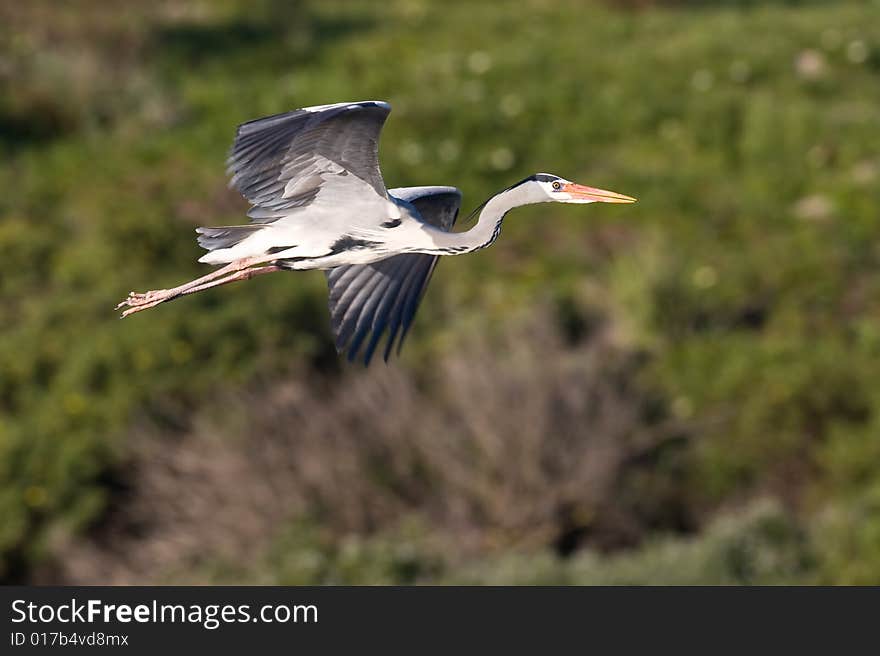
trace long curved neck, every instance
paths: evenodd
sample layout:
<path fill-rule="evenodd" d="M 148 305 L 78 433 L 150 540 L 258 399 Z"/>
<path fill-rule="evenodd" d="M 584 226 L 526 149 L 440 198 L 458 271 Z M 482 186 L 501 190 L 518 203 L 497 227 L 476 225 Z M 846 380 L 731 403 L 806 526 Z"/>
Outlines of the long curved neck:
<path fill-rule="evenodd" d="M 490 246 L 499 236 L 503 221 L 507 212 L 516 207 L 539 202 L 543 202 L 543 198 L 535 198 L 524 184 L 516 187 L 502 191 L 491 198 L 484 204 L 475 225 L 467 231 L 457 233 L 431 230 L 431 238 L 436 249 L 431 250 L 436 254 L 461 254 L 476 251 Z"/>

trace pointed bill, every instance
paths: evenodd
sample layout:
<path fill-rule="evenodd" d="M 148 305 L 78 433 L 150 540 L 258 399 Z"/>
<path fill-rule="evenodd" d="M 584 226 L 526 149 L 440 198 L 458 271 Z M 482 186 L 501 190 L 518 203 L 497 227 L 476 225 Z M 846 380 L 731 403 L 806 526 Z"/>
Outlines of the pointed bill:
<path fill-rule="evenodd" d="M 562 186 L 562 191 L 569 194 L 573 199 L 591 202 L 620 203 L 635 203 L 637 199 L 621 194 L 614 192 L 586 186 L 574 183 L 568 183 Z"/>

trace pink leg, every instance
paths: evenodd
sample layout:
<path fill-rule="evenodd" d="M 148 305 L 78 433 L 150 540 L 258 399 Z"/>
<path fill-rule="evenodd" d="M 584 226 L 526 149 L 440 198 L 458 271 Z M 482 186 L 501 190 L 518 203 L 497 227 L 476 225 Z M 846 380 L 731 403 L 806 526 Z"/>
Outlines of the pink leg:
<path fill-rule="evenodd" d="M 242 280 L 247 280 L 253 277 L 282 270 L 280 266 L 271 265 L 260 267 L 248 268 L 237 271 L 221 279 L 208 281 L 197 285 L 197 280 L 169 291 L 176 292 L 170 295 L 166 294 L 155 296 L 139 303 L 133 304 L 121 314 L 123 318 L 137 312 L 148 309 L 162 303 L 181 296 L 199 292 L 218 286 Z"/>
<path fill-rule="evenodd" d="M 176 287 L 163 290 L 155 290 L 142 293 L 131 292 L 127 298 L 117 305 L 116 310 L 126 306 L 132 307 L 163 300 L 167 300 L 182 294 L 188 290 L 231 273 L 237 272 L 253 265 L 272 261 L 272 256 L 261 256 L 241 259 L 231 263 L 206 275 Z"/>

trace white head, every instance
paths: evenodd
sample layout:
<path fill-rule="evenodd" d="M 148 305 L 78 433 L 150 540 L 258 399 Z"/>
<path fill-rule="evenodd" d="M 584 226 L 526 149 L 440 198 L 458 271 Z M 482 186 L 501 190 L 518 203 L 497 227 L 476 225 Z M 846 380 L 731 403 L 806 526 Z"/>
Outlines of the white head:
<path fill-rule="evenodd" d="M 553 174 L 538 173 L 517 184 L 528 188 L 528 194 L 533 202 L 594 203 L 595 202 L 618 203 L 632 203 L 637 199 L 613 192 L 577 184 Z"/>

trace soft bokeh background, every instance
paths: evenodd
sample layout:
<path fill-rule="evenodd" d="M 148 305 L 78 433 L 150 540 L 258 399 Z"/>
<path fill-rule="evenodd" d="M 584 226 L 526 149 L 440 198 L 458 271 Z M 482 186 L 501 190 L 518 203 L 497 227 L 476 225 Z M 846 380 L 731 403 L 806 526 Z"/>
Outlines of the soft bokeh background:
<path fill-rule="evenodd" d="M 514 2 L 155 0 L 32 1 L 0 3 L 0 564 L 2 581 L 92 583 L 880 583 L 880 2 L 518 0 Z M 633 206 L 538 206 L 514 212 L 493 249 L 440 263 L 401 360 L 365 369 L 340 363 L 331 345 L 322 273 L 280 274 L 194 296 L 120 322 L 112 306 L 130 290 L 166 286 L 202 274 L 193 227 L 241 222 L 246 203 L 226 187 L 224 160 L 236 123 L 304 105 L 382 98 L 395 108 L 383 135 L 381 162 L 389 185 L 452 184 L 463 188 L 466 212 L 500 188 L 539 170 L 640 197 Z"/>

